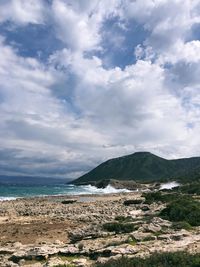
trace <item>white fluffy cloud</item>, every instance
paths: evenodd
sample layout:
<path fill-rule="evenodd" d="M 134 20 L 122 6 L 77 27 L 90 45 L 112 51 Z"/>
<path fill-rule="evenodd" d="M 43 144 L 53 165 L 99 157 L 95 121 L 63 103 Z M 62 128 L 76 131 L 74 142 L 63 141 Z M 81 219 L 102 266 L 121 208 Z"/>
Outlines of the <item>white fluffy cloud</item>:
<path fill-rule="evenodd" d="M 56 0 L 53 4 L 52 8 L 54 17 L 56 24 L 56 28 L 59 38 L 69 46 L 73 50 L 87 50 L 96 47 L 100 38 L 98 32 L 96 22 L 91 18 L 86 14 L 82 14 L 75 11 L 72 6 L 68 5 L 62 1 Z"/>
<path fill-rule="evenodd" d="M 45 10 L 45 1 L 41 0 L 1 0 L 0 3 L 0 23 L 7 21 L 9 21 L 22 25 L 29 23 L 37 24 L 42 23 L 43 23 Z"/>
<path fill-rule="evenodd" d="M 20 55 L 20 51 L 13 48 L 11 44 L 6 44 L 6 38 L 0 37 L 0 111 L 2 119 L 0 123 L 1 157 L 0 167 L 7 173 L 18 172 L 39 175 L 71 177 L 75 177 L 93 167 L 98 163 L 108 158 L 134 152 L 138 150 L 147 150 L 169 158 L 171 157 L 188 156 L 200 154 L 200 141 L 198 137 L 200 126 L 200 109 L 199 105 L 200 97 L 199 91 L 200 47 L 199 37 L 193 35 L 193 26 L 199 24 L 199 1 L 185 1 L 184 6 L 181 0 L 168 1 L 164 0 L 146 1 L 109 1 L 109 7 L 107 0 L 91 1 L 53 0 L 50 5 L 43 1 L 12 1 L 0 2 L 0 22 L 11 21 L 17 26 L 31 23 L 38 24 L 53 25 L 53 34 L 62 41 L 64 48 L 56 50 L 48 58 L 48 62 L 42 62 L 37 59 Z M 120 36 L 129 34 L 128 28 L 137 25 L 145 29 L 146 35 L 143 42 L 132 48 L 136 55 L 136 59 L 133 63 L 122 68 L 118 66 L 106 68 L 104 58 L 100 56 L 104 49 L 102 37 L 110 34 L 104 35 L 112 20 L 116 22 L 121 29 Z M 126 56 L 126 37 L 120 44 L 116 44 Z M 9 163 L 12 159 L 13 168 L 9 167 Z M 128 57 L 134 57 L 133 52 Z M 106 49 L 111 51 L 112 47 Z"/>
<path fill-rule="evenodd" d="M 92 161 L 96 161 L 90 155 L 91 151 L 96 147 L 100 147 L 104 140 L 104 136 L 95 131 L 85 119 L 78 119 L 64 106 L 62 101 L 55 98 L 52 94 L 49 88 L 58 82 L 62 79 L 62 74 L 44 66 L 35 59 L 29 58 L 24 58 L 17 55 L 13 49 L 5 44 L 1 38 L 0 48 L 2 52 L 0 59 L 0 91 L 1 105 L 0 110 L 1 116 L 0 129 L 1 150 L 5 151 L 8 150 L 15 151 L 13 160 L 17 162 L 16 170 L 21 166 L 21 173 L 23 174 L 31 170 L 41 175 L 50 175 L 47 166 L 50 162 L 52 167 L 51 171 L 54 176 L 53 169 L 58 169 L 57 176 L 62 175 L 62 170 L 65 170 L 64 174 L 68 172 L 68 177 L 73 177 L 74 173 L 71 174 L 71 169 L 77 169 L 72 172 L 79 173 L 84 170 L 84 166 L 90 166 Z M 87 162 L 83 152 L 87 150 Z M 75 168 L 76 164 L 82 166 L 82 170 L 78 167 Z M 41 161 L 40 165 L 38 162 L 39 157 Z M 12 69 L 7 67 L 12 65 Z M 55 161 L 55 166 L 51 163 Z"/>
<path fill-rule="evenodd" d="M 148 61 L 138 61 L 135 65 L 127 66 L 123 71 L 119 68 L 105 70 L 102 66 L 102 61 L 94 57 L 93 59 L 86 59 L 76 54 L 71 55 L 65 50 L 56 56 L 62 59 L 62 64 L 66 63 L 65 68 L 70 64 L 70 69 L 76 76 L 79 82 L 75 89 L 75 95 L 74 102 L 84 118 L 91 122 L 91 126 L 101 133 L 109 136 L 107 147 L 112 147 L 116 145 L 121 146 L 122 152 L 125 146 L 134 149 L 129 145 L 133 144 L 152 149 L 152 143 L 156 143 L 155 147 L 162 144 L 163 148 L 170 143 L 179 142 L 187 138 L 188 132 L 186 125 L 186 112 L 182 106 L 181 100 L 171 93 L 165 85 L 166 74 L 164 69 L 157 64 L 153 64 Z"/>
<path fill-rule="evenodd" d="M 193 24 L 200 22 L 200 15 L 198 9 L 199 1 L 194 1 L 188 0 L 184 1 L 184 5 L 181 0 L 175 0 L 171 1 L 165 0 L 158 0 L 142 1 L 138 0 L 134 1 L 127 0 L 126 3 L 125 10 L 129 17 L 136 19 L 139 23 L 143 24 L 146 29 L 150 32 L 150 36 L 146 42 L 153 46 L 154 46 L 159 52 L 161 48 L 165 49 L 169 46 L 173 45 L 175 41 L 183 38 L 184 40 L 187 36 L 188 32 L 191 28 Z"/>
<path fill-rule="evenodd" d="M 167 62 L 168 63 L 175 64 L 178 62 L 183 61 L 186 63 L 198 63 L 200 60 L 200 41 L 198 40 L 194 40 L 189 42 L 185 42 L 182 40 L 178 40 L 169 51 L 165 52 L 167 53 L 163 52 L 159 57 L 159 63 L 162 64 Z"/>
<path fill-rule="evenodd" d="M 116 16 L 120 14 L 119 10 L 120 2 L 113 0 L 109 1 L 109 6 L 106 0 L 100 0 L 102 1 L 94 0 L 93 1 L 87 0 L 83 1 L 59 0 L 54 0 L 52 6 L 52 14 L 55 24 L 55 28 L 58 36 L 68 47 L 74 51 L 82 51 L 97 50 L 101 49 L 100 43 L 101 41 L 101 35 L 100 31 L 104 21 L 110 16 Z"/>

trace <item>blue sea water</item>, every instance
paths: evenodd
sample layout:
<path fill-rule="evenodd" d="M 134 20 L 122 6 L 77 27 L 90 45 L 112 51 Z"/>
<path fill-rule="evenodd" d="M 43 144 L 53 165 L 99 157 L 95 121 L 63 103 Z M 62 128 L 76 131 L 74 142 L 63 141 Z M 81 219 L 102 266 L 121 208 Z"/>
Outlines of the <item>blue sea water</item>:
<path fill-rule="evenodd" d="M 6 200 L 10 200 L 18 198 L 27 197 L 45 196 L 58 195 L 73 195 L 96 194 L 106 194 L 113 193 L 130 192 L 129 190 L 125 189 L 117 189 L 109 185 L 105 188 L 96 188 L 95 186 L 87 185 L 78 186 L 70 184 L 63 183 L 55 184 L 11 184 L 7 183 L 9 184 L 0 184 L 0 201 Z M 177 182 L 173 181 L 174 182 L 165 183 L 161 185 L 160 189 L 170 189 L 179 185 Z"/>
<path fill-rule="evenodd" d="M 35 185 L 7 184 L 0 184 L 0 201 L 5 200 L 10 200 L 23 197 L 47 196 L 54 195 L 70 195 L 91 194 L 102 194 L 111 193 L 126 192 L 129 190 L 121 189 L 121 190 L 113 188 L 114 187 L 108 186 L 103 189 L 99 189 L 95 187 L 90 185 L 82 186 L 78 186 L 66 184 L 57 184 Z"/>

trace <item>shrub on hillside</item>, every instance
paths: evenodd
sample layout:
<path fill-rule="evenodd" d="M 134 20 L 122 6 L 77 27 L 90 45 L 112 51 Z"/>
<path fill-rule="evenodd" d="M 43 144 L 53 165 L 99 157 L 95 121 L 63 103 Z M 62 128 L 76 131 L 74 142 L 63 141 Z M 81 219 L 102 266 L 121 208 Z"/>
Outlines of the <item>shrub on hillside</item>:
<path fill-rule="evenodd" d="M 130 200 L 125 200 L 124 203 L 125 207 L 126 206 L 132 205 L 139 204 L 143 203 L 143 199 L 128 199 Z"/>
<path fill-rule="evenodd" d="M 178 188 L 178 191 L 186 194 L 193 194 L 200 195 L 200 183 L 196 182 L 196 183 L 189 184 L 181 186 Z"/>
<path fill-rule="evenodd" d="M 192 228 L 192 227 L 189 223 L 185 221 L 180 221 L 182 222 L 174 222 L 172 225 L 172 227 L 176 230 L 182 230 L 180 229 L 191 230 Z"/>
<path fill-rule="evenodd" d="M 145 259 L 141 258 L 133 257 L 135 258 L 129 258 L 123 257 L 117 260 L 108 261 L 106 264 L 97 264 L 96 267 L 151 267 L 199 267 L 200 265 L 200 254 L 193 255 L 183 252 L 174 252 L 172 253 L 162 253 L 160 254 L 156 253 Z"/>
<path fill-rule="evenodd" d="M 156 201 L 162 201 L 162 195 L 160 191 L 156 191 L 158 192 L 143 193 L 142 196 L 145 197 L 145 202 L 143 203 L 147 204 L 151 204 Z"/>
<path fill-rule="evenodd" d="M 188 223 L 192 226 L 199 226 L 200 224 L 200 206 L 199 202 L 191 199 L 179 199 L 176 201 L 172 201 L 174 202 L 169 203 L 165 209 L 161 211 L 160 216 L 164 218 L 165 219 L 175 222 L 177 222 L 184 221 Z"/>
<path fill-rule="evenodd" d="M 165 202 L 169 202 L 174 200 L 178 198 L 176 197 L 181 197 L 179 196 L 175 193 L 167 193 L 169 194 L 165 193 L 166 194 L 161 193 L 161 191 L 155 191 L 157 192 L 143 193 L 143 195 L 141 196 L 145 197 L 145 202 L 143 203 L 148 204 L 152 204 L 154 202 L 159 202 L 157 201 Z"/>
<path fill-rule="evenodd" d="M 109 232 L 122 233 L 129 233 L 135 230 L 134 225 L 130 223 L 126 223 L 114 222 L 111 222 L 103 224 L 103 229 Z"/>
<path fill-rule="evenodd" d="M 76 202 L 77 202 L 77 200 L 71 199 L 67 200 L 65 200 L 61 201 L 61 203 L 66 205 L 67 204 L 72 204 Z"/>
<path fill-rule="evenodd" d="M 163 193 L 160 191 L 156 191 L 158 192 L 143 193 L 143 195 L 141 196 L 145 197 L 145 204 L 152 204 L 153 202 L 157 202 L 159 201 L 168 203 L 169 202 L 175 201 L 179 199 L 192 199 L 191 196 L 184 196 L 179 193 Z"/>
<path fill-rule="evenodd" d="M 133 218 L 130 216 L 117 216 L 116 215 L 115 220 L 122 223 L 129 222 L 133 221 Z"/>

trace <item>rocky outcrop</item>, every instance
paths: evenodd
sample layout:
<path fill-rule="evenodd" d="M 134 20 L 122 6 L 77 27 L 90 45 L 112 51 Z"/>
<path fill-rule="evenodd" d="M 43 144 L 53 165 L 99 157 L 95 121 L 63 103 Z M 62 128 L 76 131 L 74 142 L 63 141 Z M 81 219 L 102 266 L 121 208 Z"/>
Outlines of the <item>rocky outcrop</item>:
<path fill-rule="evenodd" d="M 125 180 L 107 179 L 103 179 L 101 180 L 84 182 L 79 184 L 80 185 L 87 185 L 89 184 L 94 186 L 98 188 L 105 188 L 109 185 L 117 189 L 126 189 L 132 191 L 138 191 L 154 189 L 159 189 L 160 185 L 159 183 L 145 184 L 140 183 L 130 180 Z"/>
<path fill-rule="evenodd" d="M 49 267 L 57 265 L 68 264 L 72 266 L 92 266 L 97 262 L 105 262 L 111 259 L 116 259 L 123 256 L 133 257 L 138 256 L 144 257 L 156 251 L 171 251 L 186 250 L 192 253 L 200 252 L 200 227 L 194 227 L 190 231 L 182 230 L 174 230 L 171 222 L 161 219 L 158 215 L 161 210 L 165 208 L 165 204 L 159 202 L 146 205 L 140 193 L 123 193 L 123 194 L 100 196 L 89 196 L 73 197 L 76 201 L 66 205 L 61 202 L 68 197 L 24 199 L 8 202 L 1 202 L 0 219 L 0 232 L 1 236 L 0 247 L 0 266 L 22 267 Z M 122 232 L 116 230 L 118 224 L 122 227 L 127 224 L 131 224 L 135 227 Z M 107 231 L 103 225 L 109 223 L 115 225 L 115 230 Z M 130 205 L 125 205 L 129 199 Z M 87 202 L 83 202 L 86 198 Z"/>

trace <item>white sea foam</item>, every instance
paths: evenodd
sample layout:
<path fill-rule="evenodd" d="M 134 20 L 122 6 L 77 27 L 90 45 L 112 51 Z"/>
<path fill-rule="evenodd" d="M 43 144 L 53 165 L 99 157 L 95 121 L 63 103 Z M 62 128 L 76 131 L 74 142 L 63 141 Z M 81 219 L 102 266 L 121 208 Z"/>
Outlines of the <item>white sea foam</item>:
<path fill-rule="evenodd" d="M 110 185 L 106 186 L 108 187 L 102 188 L 98 188 L 94 186 L 90 185 L 86 185 L 84 186 L 79 186 L 80 191 L 78 192 L 72 192 L 75 194 L 104 194 L 117 193 L 126 192 L 130 192 L 130 190 L 126 189 L 117 189 L 113 187 Z"/>
<path fill-rule="evenodd" d="M 180 186 L 180 184 L 178 182 L 175 181 L 171 182 L 165 183 L 160 186 L 160 190 L 165 189 L 171 189 L 175 187 Z"/>
<path fill-rule="evenodd" d="M 0 201 L 5 201 L 16 200 L 18 198 L 14 197 L 0 197 Z"/>
<path fill-rule="evenodd" d="M 46 190 L 47 191 L 42 190 L 42 192 L 38 191 L 39 190 L 34 191 L 35 187 L 32 188 L 33 191 L 30 191 L 28 195 L 28 192 L 24 193 L 24 189 L 23 187 L 21 192 L 19 192 L 19 186 L 18 189 L 18 193 L 17 191 L 15 196 L 10 197 L 9 194 L 6 198 L 6 196 L 0 196 L 0 202 L 3 201 L 16 200 L 14 199 L 21 198 L 40 197 L 53 196 L 72 195 L 83 195 L 102 194 L 117 193 L 126 192 L 130 192 L 129 190 L 125 189 L 117 189 L 109 185 L 107 187 L 103 188 L 98 188 L 94 186 L 90 185 L 84 185 L 80 186 L 72 185 L 68 185 L 59 187 L 58 186 L 51 188 L 54 190 L 50 191 Z"/>

